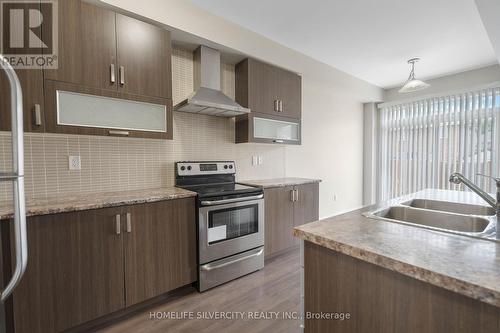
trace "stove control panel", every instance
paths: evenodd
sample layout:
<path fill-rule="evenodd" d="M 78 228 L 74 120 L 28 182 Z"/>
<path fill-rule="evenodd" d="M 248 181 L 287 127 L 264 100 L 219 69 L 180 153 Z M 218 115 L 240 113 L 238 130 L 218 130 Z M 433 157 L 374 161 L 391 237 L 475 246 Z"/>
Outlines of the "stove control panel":
<path fill-rule="evenodd" d="M 178 176 L 191 176 L 206 175 L 229 174 L 235 174 L 236 170 L 234 161 L 228 161 L 224 162 L 176 162 L 176 171 Z"/>

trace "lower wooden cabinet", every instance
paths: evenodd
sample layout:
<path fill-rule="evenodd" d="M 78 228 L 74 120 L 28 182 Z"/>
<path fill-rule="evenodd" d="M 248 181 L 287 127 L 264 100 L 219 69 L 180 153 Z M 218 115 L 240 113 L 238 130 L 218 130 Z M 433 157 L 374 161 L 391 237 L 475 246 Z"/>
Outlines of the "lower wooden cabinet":
<path fill-rule="evenodd" d="M 28 219 L 28 250 L 29 256 L 27 270 L 20 284 L 15 290 L 13 296 L 13 308 L 15 333 L 50 332 L 58 332 L 121 309 L 125 306 L 124 293 L 124 269 L 123 238 L 116 234 L 115 216 L 121 213 L 121 208 L 112 208 L 33 217 Z"/>
<path fill-rule="evenodd" d="M 297 226 L 310 222 L 318 220 L 319 216 L 319 183 L 311 183 L 302 185 L 283 187 L 265 189 L 265 255 L 268 256 L 279 253 L 299 244 L 299 239 L 293 237 L 292 229 Z"/>
<path fill-rule="evenodd" d="M 349 319 L 341 320 L 314 315 L 305 318 L 304 333 L 358 333 L 362 332 L 405 333 L 439 333 L 448 332 L 459 333 L 482 332 L 500 332 L 500 308 L 430 284 L 402 274 L 307 241 L 305 241 L 304 252 L 304 312 L 314 314 L 335 314 Z"/>
<path fill-rule="evenodd" d="M 197 277 L 196 252 L 196 228 L 194 203 L 192 199 L 182 199 L 180 200 L 168 201 L 130 206 L 127 210 L 126 216 L 130 221 L 124 238 L 126 306 L 133 305 L 195 281 Z"/>
<path fill-rule="evenodd" d="M 196 227 L 194 198 L 188 198 L 136 205 L 32 217 L 28 219 L 28 241 L 29 261 L 26 273 L 13 295 L 11 317 L 7 320 L 13 322 L 15 333 L 50 332 L 59 332 L 125 308 L 196 281 Z M 8 233 L 9 225 L 3 220 L 2 241 L 4 245 L 9 242 Z M 8 262 L 8 254 L 3 252 L 4 271 L 13 269 Z"/>

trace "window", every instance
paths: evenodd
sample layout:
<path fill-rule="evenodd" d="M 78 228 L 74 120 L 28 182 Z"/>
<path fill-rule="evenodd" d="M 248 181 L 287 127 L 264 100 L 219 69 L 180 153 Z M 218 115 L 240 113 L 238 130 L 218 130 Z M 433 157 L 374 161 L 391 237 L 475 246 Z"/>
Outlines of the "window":
<path fill-rule="evenodd" d="M 495 176 L 499 175 L 498 162 L 500 96 L 500 88 L 494 88 L 397 104 L 382 104 L 380 115 L 380 149 L 379 198 L 384 200 L 428 188 L 464 190 L 463 185 L 454 185 L 447 180 L 452 172 L 460 172 L 484 189 L 490 192 L 494 191 L 492 181 L 477 175 L 478 173 Z"/>

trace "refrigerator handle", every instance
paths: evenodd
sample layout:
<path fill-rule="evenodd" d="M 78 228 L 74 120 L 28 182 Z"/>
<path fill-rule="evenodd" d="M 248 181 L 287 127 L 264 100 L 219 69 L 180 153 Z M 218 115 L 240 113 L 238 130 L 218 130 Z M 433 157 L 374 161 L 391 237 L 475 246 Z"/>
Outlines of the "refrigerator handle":
<path fill-rule="evenodd" d="M 11 279 L 1 293 L 0 300 L 4 303 L 19 283 L 26 269 L 28 256 L 27 241 L 26 215 L 24 181 L 24 144 L 22 92 L 21 86 L 17 75 L 12 67 L 4 57 L 0 54 L 0 66 L 6 73 L 11 89 L 12 149 L 12 173 L 7 177 L 0 177 L 0 181 L 13 181 L 13 187 L 14 225 L 15 251 L 15 267 Z"/>

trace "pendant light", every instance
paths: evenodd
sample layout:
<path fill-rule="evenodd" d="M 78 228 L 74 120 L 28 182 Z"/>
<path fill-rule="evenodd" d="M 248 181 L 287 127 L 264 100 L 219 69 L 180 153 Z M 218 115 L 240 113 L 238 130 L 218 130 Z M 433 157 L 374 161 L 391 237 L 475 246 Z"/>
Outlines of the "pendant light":
<path fill-rule="evenodd" d="M 419 61 L 421 59 L 419 58 L 413 58 L 408 60 L 408 64 L 412 65 L 411 66 L 411 71 L 409 76 L 407 80 L 403 86 L 399 91 L 399 93 L 406 93 L 413 92 L 425 89 L 431 86 L 428 84 L 422 81 L 415 78 L 415 74 L 414 69 L 415 63 Z"/>

